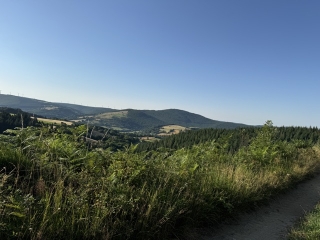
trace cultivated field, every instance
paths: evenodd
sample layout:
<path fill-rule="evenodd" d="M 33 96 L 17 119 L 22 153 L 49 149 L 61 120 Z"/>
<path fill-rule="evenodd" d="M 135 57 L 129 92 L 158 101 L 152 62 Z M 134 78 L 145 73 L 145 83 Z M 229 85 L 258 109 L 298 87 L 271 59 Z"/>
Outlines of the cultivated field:
<path fill-rule="evenodd" d="M 189 130 L 191 129 L 182 126 L 176 125 L 166 125 L 168 126 L 164 126 L 160 128 L 159 133 L 158 135 L 161 136 L 167 136 L 175 134 L 177 134 L 183 131 Z"/>

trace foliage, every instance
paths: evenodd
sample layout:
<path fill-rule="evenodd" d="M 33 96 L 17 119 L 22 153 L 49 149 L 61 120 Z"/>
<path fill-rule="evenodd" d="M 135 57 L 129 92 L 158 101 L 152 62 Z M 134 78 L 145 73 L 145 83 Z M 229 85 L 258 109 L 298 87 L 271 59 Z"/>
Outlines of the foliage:
<path fill-rule="evenodd" d="M 40 124 L 39 123 L 36 118 L 31 118 L 31 115 L 22 111 L 19 109 L 4 108 L 0 108 L 0 133 L 2 133 L 7 129 L 11 128 L 12 129 L 16 127 L 36 126 Z"/>
<path fill-rule="evenodd" d="M 90 146 L 87 140 L 90 133 L 86 126 L 52 128 L 48 127 L 38 128 L 31 127 L 23 129 L 10 131 L 11 136 L 1 136 L 0 154 L 0 239 L 164 239 L 172 237 L 172 233 L 181 238 L 185 228 L 199 224 L 218 222 L 224 216 L 237 213 L 243 209 L 250 208 L 307 176 L 319 167 L 319 157 L 309 144 L 290 142 L 280 142 L 274 139 L 275 129 L 268 122 L 249 143 L 233 154 L 229 150 L 228 137 L 217 141 L 208 141 L 177 150 L 141 152 L 136 151 L 137 146 L 131 146 L 119 151 Z"/>
<path fill-rule="evenodd" d="M 315 209 L 311 212 L 307 214 L 307 215 L 299 225 L 292 229 L 291 230 L 288 237 L 289 240 L 309 240 L 320 239 L 320 223 L 319 218 L 320 220 L 320 205 L 318 204 Z"/>
<path fill-rule="evenodd" d="M 154 142 L 144 142 L 137 147 L 137 152 L 150 151 L 161 149 L 174 149 L 189 148 L 196 144 L 202 143 L 215 140 L 222 143 L 226 142 L 228 146 L 228 150 L 230 153 L 234 153 L 240 149 L 241 147 L 248 146 L 251 142 L 258 134 L 261 129 L 260 127 L 245 127 L 247 128 L 225 129 L 202 129 L 183 132 L 176 135 L 169 136 L 164 138 L 160 141 Z M 273 127 L 273 138 L 280 142 L 283 141 L 287 142 L 298 141 L 305 144 L 316 144 L 320 139 L 320 131 L 317 127 L 312 128 L 300 127 Z"/>

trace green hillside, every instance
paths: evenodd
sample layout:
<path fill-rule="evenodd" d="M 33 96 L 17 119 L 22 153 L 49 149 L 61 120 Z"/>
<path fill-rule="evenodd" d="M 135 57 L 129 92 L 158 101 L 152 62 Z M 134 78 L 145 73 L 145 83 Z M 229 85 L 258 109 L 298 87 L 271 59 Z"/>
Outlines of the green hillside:
<path fill-rule="evenodd" d="M 143 110 L 144 113 L 166 123 L 165 125 L 174 124 L 175 124 L 187 127 L 208 128 L 225 128 L 230 129 L 238 127 L 243 127 L 247 125 L 237 123 L 227 122 L 218 121 L 203 117 L 203 116 L 185 111 L 177 109 L 168 109 L 166 110 Z"/>
<path fill-rule="evenodd" d="M 26 112 L 37 114 L 48 118 L 69 119 L 76 119 L 80 116 L 94 114 L 111 111 L 115 111 L 114 109 L 90 107 L 72 104 L 62 103 L 56 103 L 44 101 L 30 98 L 8 95 L 0 94 L 0 107 L 18 108 Z"/>
<path fill-rule="evenodd" d="M 210 226 L 213 231 L 220 228 L 218 223 L 238 220 L 239 215 L 253 210 L 318 172 L 320 168 L 320 154 L 318 141 L 319 129 L 295 128 L 280 129 L 272 126 L 272 122 L 268 121 L 262 128 L 256 128 L 247 135 L 247 142 L 233 151 L 229 151 L 229 144 L 239 140 L 240 129 L 227 130 L 227 139 L 220 129 L 210 130 L 204 135 L 204 130 L 191 131 L 179 137 L 189 136 L 182 140 L 177 148 L 155 148 L 138 152 L 135 145 L 139 140 L 132 135 L 123 134 L 102 128 L 89 128 L 85 125 L 77 126 L 60 125 L 53 128 L 46 126 L 24 128 L 13 130 L 7 135 L 0 134 L 0 240 L 49 239 L 108 239 L 112 240 L 189 239 L 191 231 Z M 280 134 L 290 141 L 281 140 Z M 197 144 L 199 136 L 203 141 Z M 216 141 L 212 141 L 211 137 L 217 137 Z"/>
<path fill-rule="evenodd" d="M 107 114 L 101 114 L 82 119 L 83 122 L 89 121 L 91 124 L 96 125 L 115 128 L 124 131 L 143 131 L 147 132 L 155 128 L 162 126 L 174 124 L 186 127 L 203 128 L 220 128 L 232 129 L 240 127 L 246 127 L 247 125 L 228 122 L 224 122 L 212 120 L 204 117 L 200 115 L 181 110 L 176 109 L 160 110 L 141 110 L 125 109 L 127 110 L 105 113 Z"/>
<path fill-rule="evenodd" d="M 76 110 L 77 111 L 81 114 L 86 115 L 93 115 L 108 112 L 112 112 L 116 110 L 114 109 L 98 107 L 93 107 L 78 105 L 74 104 L 62 103 L 55 103 L 56 105 L 70 109 Z"/>
<path fill-rule="evenodd" d="M 132 109 L 118 110 L 114 109 L 93 107 L 64 103 L 55 103 L 34 99 L 9 95 L 0 94 L 0 107 L 18 108 L 30 113 L 40 115 L 49 118 L 64 119 L 73 120 L 77 122 L 87 123 L 88 121 L 91 125 L 102 126 L 117 129 L 121 131 L 143 131 L 147 132 L 155 128 L 162 126 L 174 124 L 186 127 L 203 128 L 220 128 L 233 129 L 239 127 L 244 127 L 247 125 L 236 123 L 219 121 L 210 119 L 197 114 L 177 109 L 157 110 L 138 110 Z"/>

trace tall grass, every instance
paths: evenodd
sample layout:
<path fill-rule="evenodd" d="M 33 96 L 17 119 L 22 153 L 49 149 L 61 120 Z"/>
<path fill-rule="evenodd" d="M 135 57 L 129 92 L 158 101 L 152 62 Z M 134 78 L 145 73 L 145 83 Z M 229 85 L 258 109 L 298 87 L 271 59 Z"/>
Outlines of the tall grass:
<path fill-rule="evenodd" d="M 229 154 L 226 147 L 213 141 L 195 146 L 190 149 L 182 149 L 169 154 L 165 152 L 143 153 L 134 153 L 134 147 L 122 151 L 114 152 L 98 149 L 89 151 L 79 137 L 87 131 L 83 126 L 72 130 L 74 134 L 68 135 L 56 130 L 26 128 L 15 132 L 16 135 L 0 145 L 0 239 L 7 239 L 136 239 L 164 239 L 183 232 L 185 227 L 208 223 L 217 223 L 225 214 L 230 215 L 267 199 L 317 170 L 319 166 L 319 156 L 313 148 L 300 142 L 291 143 L 277 142 L 272 139 L 273 126 L 266 124 L 257 138 L 253 140 L 250 146 L 242 149 L 234 155 Z"/>
<path fill-rule="evenodd" d="M 288 240 L 309 240 L 320 239 L 320 205 L 318 204 L 314 210 L 308 214 L 307 215 L 299 225 L 292 229 L 288 236 Z"/>

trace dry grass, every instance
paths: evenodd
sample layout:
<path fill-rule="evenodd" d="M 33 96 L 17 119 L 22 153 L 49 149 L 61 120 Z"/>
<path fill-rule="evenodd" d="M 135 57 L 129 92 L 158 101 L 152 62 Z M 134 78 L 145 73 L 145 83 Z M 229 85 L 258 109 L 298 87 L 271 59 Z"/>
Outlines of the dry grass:
<path fill-rule="evenodd" d="M 158 136 L 169 136 L 175 134 L 179 134 L 179 133 L 187 130 L 191 130 L 190 129 L 182 126 L 176 125 L 169 125 L 165 126 L 162 126 L 164 127 L 160 128 Z"/>
<path fill-rule="evenodd" d="M 52 119 L 38 118 L 37 118 L 38 121 L 46 123 L 50 123 L 51 125 L 51 123 L 61 125 L 61 123 L 63 123 L 67 125 L 71 125 L 74 123 L 70 121 L 56 120 Z"/>
<path fill-rule="evenodd" d="M 27 133 L 28 129 L 24 129 L 17 137 L 17 148 L 0 145 L 0 164 L 8 169 L 16 162 L 17 169 L 10 178 L 0 168 L 0 202 L 6 201 L 5 205 L 0 205 L 0 237 L 5 236 L 23 239 L 167 239 L 180 227 L 190 228 L 208 221 L 217 222 L 226 216 L 251 207 L 302 179 L 320 165 L 319 154 L 310 148 L 299 148 L 293 143 L 278 144 L 270 141 L 265 131 L 252 141 L 251 145 L 236 155 L 230 155 L 218 142 L 209 142 L 193 146 L 189 149 L 181 149 L 169 154 L 165 151 L 139 154 L 133 152 L 134 147 L 123 151 L 114 152 L 101 150 L 88 152 L 75 138 L 85 131 L 85 126 L 72 129 L 74 136 L 53 133 L 46 128 L 42 129 L 40 134 Z M 267 151 L 263 148 L 267 145 Z"/>
<path fill-rule="evenodd" d="M 320 239 L 320 204 L 318 204 L 312 212 L 308 213 L 305 217 L 302 222 L 290 231 L 288 238 L 290 240 L 307 240 Z"/>

